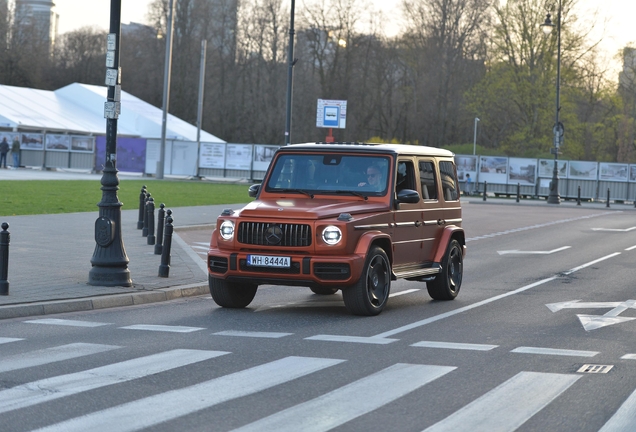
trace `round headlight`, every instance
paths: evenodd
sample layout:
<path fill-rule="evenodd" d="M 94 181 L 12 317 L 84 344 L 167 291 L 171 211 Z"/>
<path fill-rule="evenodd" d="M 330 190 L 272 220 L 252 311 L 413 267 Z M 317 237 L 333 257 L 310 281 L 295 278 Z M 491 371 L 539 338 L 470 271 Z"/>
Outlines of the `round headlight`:
<path fill-rule="evenodd" d="M 329 245 L 334 245 L 340 242 L 342 235 L 341 231 L 338 227 L 334 226 L 328 226 L 323 230 L 322 234 L 322 238 L 325 243 Z"/>
<path fill-rule="evenodd" d="M 232 238 L 234 234 L 234 222 L 230 221 L 224 221 L 221 225 L 219 231 L 220 234 L 223 239 L 228 240 L 232 239 Z"/>

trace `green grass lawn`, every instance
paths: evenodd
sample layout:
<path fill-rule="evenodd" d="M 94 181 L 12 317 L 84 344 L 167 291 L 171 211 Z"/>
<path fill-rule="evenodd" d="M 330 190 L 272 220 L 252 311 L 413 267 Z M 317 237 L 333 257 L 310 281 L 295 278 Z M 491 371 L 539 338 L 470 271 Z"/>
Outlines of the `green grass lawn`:
<path fill-rule="evenodd" d="M 14 181 L 2 181 L 0 196 L 0 216 L 46 214 L 98 211 L 97 203 L 101 201 L 102 194 L 100 181 L 96 180 Z M 120 180 L 118 196 L 123 205 L 122 210 L 139 209 L 139 197 L 142 186 L 145 185 L 154 199 L 157 209 L 162 202 L 168 207 L 245 203 L 252 201 L 247 192 L 249 186 L 245 184 L 218 184 L 201 181 L 132 180 Z"/>

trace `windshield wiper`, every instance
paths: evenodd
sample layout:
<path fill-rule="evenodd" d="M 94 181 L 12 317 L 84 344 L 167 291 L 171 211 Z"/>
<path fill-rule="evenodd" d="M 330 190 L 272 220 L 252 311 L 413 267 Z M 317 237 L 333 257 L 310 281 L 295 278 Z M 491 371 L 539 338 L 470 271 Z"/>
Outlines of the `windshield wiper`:
<path fill-rule="evenodd" d="M 337 190 L 333 191 L 329 191 L 338 194 L 348 194 L 352 195 L 357 196 L 364 199 L 364 200 L 368 200 L 368 196 L 358 192 L 350 190 Z"/>
<path fill-rule="evenodd" d="M 293 192 L 297 192 L 305 195 L 310 197 L 312 199 L 314 198 L 314 194 L 311 193 L 300 189 L 294 189 L 289 188 L 285 189 L 281 189 L 280 192 L 286 193 Z"/>

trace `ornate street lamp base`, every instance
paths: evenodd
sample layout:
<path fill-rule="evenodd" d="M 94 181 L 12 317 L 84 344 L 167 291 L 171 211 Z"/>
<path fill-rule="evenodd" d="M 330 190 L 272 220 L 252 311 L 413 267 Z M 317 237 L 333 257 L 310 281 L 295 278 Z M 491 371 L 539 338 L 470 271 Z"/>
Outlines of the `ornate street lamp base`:
<path fill-rule="evenodd" d="M 558 174 L 555 173 L 550 183 L 550 194 L 549 192 L 547 203 L 550 204 L 560 204 L 561 201 L 559 193 L 559 181 Z"/>
<path fill-rule="evenodd" d="M 129 269 L 126 267 L 102 267 L 94 266 L 89 272 L 89 279 L 88 284 L 95 286 L 117 286 L 128 287 L 132 286 L 132 282 Z"/>

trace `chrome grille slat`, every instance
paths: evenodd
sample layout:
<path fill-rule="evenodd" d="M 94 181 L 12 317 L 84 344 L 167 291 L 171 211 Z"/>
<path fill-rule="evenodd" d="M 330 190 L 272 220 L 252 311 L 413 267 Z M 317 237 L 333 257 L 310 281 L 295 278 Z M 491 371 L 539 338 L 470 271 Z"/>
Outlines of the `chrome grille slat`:
<path fill-rule="evenodd" d="M 303 247 L 311 245 L 311 227 L 306 224 L 292 224 L 264 222 L 239 222 L 237 238 L 239 243 L 255 245 L 270 246 L 295 247 Z M 282 233 L 282 237 L 279 244 L 269 244 L 266 238 L 267 230 L 273 226 L 279 227 Z"/>

